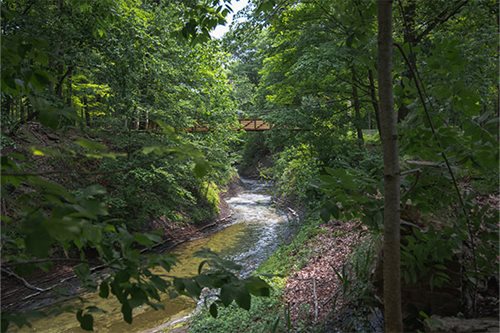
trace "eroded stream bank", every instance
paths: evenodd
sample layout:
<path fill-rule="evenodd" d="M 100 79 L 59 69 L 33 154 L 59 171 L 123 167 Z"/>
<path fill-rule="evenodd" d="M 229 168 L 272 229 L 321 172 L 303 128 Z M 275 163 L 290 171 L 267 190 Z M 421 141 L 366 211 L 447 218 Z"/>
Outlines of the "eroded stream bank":
<path fill-rule="evenodd" d="M 226 201 L 233 212 L 231 221 L 227 227 L 207 236 L 187 242 L 175 248 L 173 252 L 179 258 L 179 263 L 168 275 L 185 276 L 195 275 L 201 259 L 193 256 L 195 252 L 203 248 L 209 248 L 227 258 L 235 261 L 243 266 L 242 275 L 247 275 L 275 251 L 279 244 L 293 232 L 295 224 L 290 221 L 285 214 L 280 212 L 273 207 L 267 184 L 256 180 L 242 179 L 243 187 L 242 191 Z M 173 299 L 164 294 L 163 302 L 165 309 L 156 311 L 146 305 L 134 310 L 134 319 L 131 325 L 124 322 L 121 315 L 119 303 L 112 298 L 106 299 L 99 298 L 97 294 L 89 293 L 80 296 L 90 305 L 94 305 L 106 311 L 104 314 L 96 314 L 94 329 L 99 332 L 155 332 L 157 327 L 165 327 L 166 323 L 174 321 L 187 315 L 193 311 L 197 304 L 191 299 L 183 296 Z M 73 313 L 62 313 L 57 315 L 44 317 L 33 322 L 33 328 L 20 330 L 22 332 L 85 332 L 80 329 Z M 76 299 L 64 305 L 77 304 Z"/>

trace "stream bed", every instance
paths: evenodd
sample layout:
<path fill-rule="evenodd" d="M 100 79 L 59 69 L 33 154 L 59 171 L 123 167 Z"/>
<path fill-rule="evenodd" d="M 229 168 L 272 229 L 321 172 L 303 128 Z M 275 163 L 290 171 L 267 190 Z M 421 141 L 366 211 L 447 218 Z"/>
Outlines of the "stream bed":
<path fill-rule="evenodd" d="M 243 266 L 241 276 L 247 276 L 253 271 L 276 250 L 278 246 L 292 234 L 296 224 L 283 213 L 274 208 L 269 193 L 269 184 L 258 180 L 242 179 L 243 190 L 233 197 L 226 200 L 233 212 L 232 219 L 227 227 L 202 237 L 182 244 L 172 250 L 180 262 L 167 274 L 175 276 L 191 276 L 196 275 L 198 266 L 202 259 L 194 257 L 194 253 L 203 248 L 208 248 L 220 254 L 225 258 L 232 260 Z M 129 325 L 123 321 L 119 302 L 112 297 L 105 299 L 100 298 L 96 293 L 88 293 L 79 296 L 89 305 L 95 305 L 107 312 L 94 314 L 94 332 L 161 332 L 169 327 L 173 323 L 189 316 L 196 309 L 196 302 L 190 298 L 183 296 L 171 299 L 166 294 L 162 300 L 165 309 L 156 311 L 147 305 L 134 309 L 133 314 L 133 323 Z M 80 328 L 74 313 L 63 312 L 59 314 L 38 319 L 32 322 L 33 328 L 23 328 L 17 332 L 86 332 Z M 65 305 L 77 304 L 78 300 L 65 302 Z"/>

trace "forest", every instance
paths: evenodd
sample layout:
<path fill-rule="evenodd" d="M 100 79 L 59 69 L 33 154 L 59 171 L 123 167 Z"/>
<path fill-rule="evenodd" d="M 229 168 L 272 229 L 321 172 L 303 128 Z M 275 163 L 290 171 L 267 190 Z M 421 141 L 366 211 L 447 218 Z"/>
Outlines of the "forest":
<path fill-rule="evenodd" d="M 500 105 L 499 64 L 500 3 L 494 0 L 2 0 L 1 5 L 1 111 L 0 115 L 1 197 L 1 332 L 430 332 L 499 332 L 499 127 Z"/>

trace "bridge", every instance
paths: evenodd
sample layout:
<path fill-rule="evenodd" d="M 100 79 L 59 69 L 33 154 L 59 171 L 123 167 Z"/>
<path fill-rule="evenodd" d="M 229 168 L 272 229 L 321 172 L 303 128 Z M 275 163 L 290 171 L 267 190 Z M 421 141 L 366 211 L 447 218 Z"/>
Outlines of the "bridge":
<path fill-rule="evenodd" d="M 266 131 L 271 129 L 272 127 L 270 124 L 261 119 L 239 119 L 240 127 L 234 130 L 243 130 L 248 132 L 259 131 Z M 202 125 L 191 127 L 186 130 L 189 132 L 209 132 L 210 128 L 206 126 Z"/>

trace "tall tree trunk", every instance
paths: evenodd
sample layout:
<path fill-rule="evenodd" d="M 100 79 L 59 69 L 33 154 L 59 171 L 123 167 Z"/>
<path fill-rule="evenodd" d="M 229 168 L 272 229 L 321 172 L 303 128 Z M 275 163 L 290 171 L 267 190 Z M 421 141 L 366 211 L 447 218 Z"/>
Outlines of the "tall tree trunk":
<path fill-rule="evenodd" d="M 80 113 L 79 121 L 78 121 L 80 128 L 81 129 L 83 130 L 85 126 L 85 112 L 84 108 L 85 107 L 81 108 Z"/>
<path fill-rule="evenodd" d="M 392 85 L 392 0 L 378 0 L 378 58 L 379 104 L 384 165 L 384 242 L 383 247 L 384 263 L 383 267 L 384 287 L 384 307 L 385 333 L 403 333 L 401 303 L 400 245 L 400 177 L 396 120 L 394 108 Z"/>
<path fill-rule="evenodd" d="M 371 112 L 368 111 L 366 115 L 367 119 L 367 128 L 371 130 L 372 128 L 372 117 Z"/>
<path fill-rule="evenodd" d="M 135 117 L 135 121 L 134 128 L 135 130 L 139 130 L 140 128 L 140 114 L 138 109 L 136 107 L 134 111 Z"/>
<path fill-rule="evenodd" d="M 374 110 L 376 121 L 377 128 L 379 133 L 379 135 L 381 135 L 380 116 L 377 97 L 376 96 L 376 92 L 374 80 L 372 71 L 371 68 L 368 72 L 368 76 L 370 84 L 370 92 L 371 102 Z"/>
<path fill-rule="evenodd" d="M 13 119 L 12 103 L 12 99 L 9 95 L 5 95 L 5 97 L 1 99 L 2 107 L 2 111 L 4 114 L 4 111 L 9 119 Z"/>
<path fill-rule="evenodd" d="M 38 114 L 38 111 L 36 111 L 31 103 L 28 103 L 27 110 L 27 117 L 26 122 L 32 121 L 32 120 L 37 118 Z"/>
<path fill-rule="evenodd" d="M 355 71 L 354 67 L 351 67 L 352 77 L 352 95 L 355 112 L 355 126 L 357 134 L 358 144 L 360 147 L 363 146 L 364 142 L 361 124 L 360 103 L 358 95 L 357 88 L 355 84 Z"/>
<path fill-rule="evenodd" d="M 85 95 L 83 98 L 83 107 L 85 118 L 85 120 L 87 127 L 90 127 L 91 125 L 90 113 L 89 112 L 87 98 Z"/>
<path fill-rule="evenodd" d="M 59 79 L 55 86 L 54 91 L 57 96 L 62 100 L 63 94 L 63 83 L 66 76 L 68 72 L 64 73 L 64 53 L 63 49 L 64 45 L 64 35 L 59 33 L 58 38 L 59 44 L 56 53 L 56 57 L 55 61 L 56 65 L 56 70 L 58 74 Z M 58 6 L 59 14 L 61 18 L 64 16 L 64 0 L 58 0 Z"/>
<path fill-rule="evenodd" d="M 12 98 L 10 101 L 9 107 L 10 109 L 10 114 L 11 120 L 17 121 L 16 115 L 15 98 Z"/>
<path fill-rule="evenodd" d="M 21 96 L 19 97 L 20 113 L 20 118 L 19 120 L 20 124 L 23 124 L 26 118 L 25 114 L 25 110 L 23 102 L 23 97 Z"/>
<path fill-rule="evenodd" d="M 73 95 L 72 86 L 72 82 L 73 70 L 72 66 L 67 70 L 69 71 L 67 77 L 68 77 L 67 84 L 67 105 L 71 107 L 72 105 L 72 93 Z"/>

